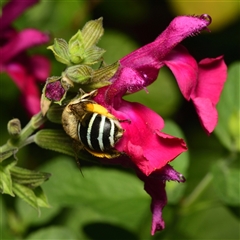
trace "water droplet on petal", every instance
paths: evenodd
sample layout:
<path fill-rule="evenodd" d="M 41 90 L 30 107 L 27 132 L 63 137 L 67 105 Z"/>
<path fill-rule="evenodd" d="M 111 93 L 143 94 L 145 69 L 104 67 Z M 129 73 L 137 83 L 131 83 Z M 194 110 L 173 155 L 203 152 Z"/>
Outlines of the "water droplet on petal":
<path fill-rule="evenodd" d="M 212 21 L 212 17 L 211 19 L 210 15 L 206 14 L 202 14 L 200 17 L 200 19 L 202 19 L 208 21 L 208 25 L 210 25 Z"/>
<path fill-rule="evenodd" d="M 147 74 L 144 73 L 143 76 L 146 80 L 148 78 Z"/>

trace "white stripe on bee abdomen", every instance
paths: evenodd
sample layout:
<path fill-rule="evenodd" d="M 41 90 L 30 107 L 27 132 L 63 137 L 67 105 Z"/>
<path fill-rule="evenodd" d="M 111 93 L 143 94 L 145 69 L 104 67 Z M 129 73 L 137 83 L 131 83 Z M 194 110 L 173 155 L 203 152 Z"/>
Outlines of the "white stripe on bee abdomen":
<path fill-rule="evenodd" d="M 115 131 L 115 124 L 113 120 L 109 118 L 111 124 L 110 133 L 109 140 L 111 147 L 114 147 L 115 143 L 115 135 L 114 137 Z"/>
<path fill-rule="evenodd" d="M 99 146 L 102 152 L 103 151 L 105 150 L 104 147 L 103 139 L 104 131 L 106 117 L 102 115 L 101 116 L 101 120 L 99 128 L 99 134 L 97 139 L 98 139 Z"/>
<path fill-rule="evenodd" d="M 94 150 L 94 149 L 91 142 L 91 137 L 92 127 L 94 123 L 94 121 L 96 117 L 98 114 L 99 113 L 93 113 L 93 114 L 89 122 L 87 130 L 87 142 L 89 147 L 93 150 Z"/>

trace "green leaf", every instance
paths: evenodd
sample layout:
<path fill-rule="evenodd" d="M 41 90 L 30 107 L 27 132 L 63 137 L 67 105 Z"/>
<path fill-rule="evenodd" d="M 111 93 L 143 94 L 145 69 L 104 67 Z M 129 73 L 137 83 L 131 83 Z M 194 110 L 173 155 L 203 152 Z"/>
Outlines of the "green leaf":
<path fill-rule="evenodd" d="M 234 206 L 238 205 L 239 207 L 240 205 L 240 199 L 239 194 L 240 188 L 239 183 L 240 169 L 238 168 L 230 168 L 226 163 L 226 161 L 222 161 L 217 163 L 212 167 L 213 181 L 213 183 L 215 187 L 217 193 L 221 200 L 227 204 Z"/>
<path fill-rule="evenodd" d="M 72 156 L 76 156 L 75 155 L 73 148 L 73 143 L 69 136 L 62 130 L 44 129 L 39 131 L 35 134 L 34 141 L 34 142 L 39 146 L 46 149 L 55 151 Z"/>
<path fill-rule="evenodd" d="M 180 183 L 172 181 L 166 183 L 166 189 L 168 198 L 168 202 L 172 203 L 176 203 L 182 198 L 187 184 L 185 183 Z M 182 174 L 186 179 L 187 175 L 187 172 L 189 164 L 189 151 L 185 152 L 180 155 L 169 164 L 174 167 L 175 170 Z M 174 122 L 167 120 L 165 123 L 164 129 L 162 130 L 163 132 L 179 138 L 184 138 L 183 132 L 180 129 Z"/>
<path fill-rule="evenodd" d="M 151 216 L 150 207 L 150 198 L 143 189 L 143 183 L 134 175 L 116 170 L 110 169 L 105 169 L 94 167 L 82 169 L 83 177 L 73 159 L 69 158 L 56 158 L 45 165 L 43 169 L 51 172 L 53 176 L 50 181 L 45 183 L 45 190 L 52 206 L 67 206 L 84 207 L 86 206 L 103 218 L 107 219 L 111 219 L 129 228 L 138 228 L 140 223 L 146 218 L 146 214 Z M 85 219 L 85 216 L 79 216 L 81 217 Z"/>
<path fill-rule="evenodd" d="M 39 186 L 44 182 L 49 179 L 49 177 L 52 175 L 48 173 L 43 173 L 22 168 L 15 166 L 9 171 L 11 172 L 12 180 L 17 183 L 23 185 L 25 185 L 31 188 L 34 188 Z"/>
<path fill-rule="evenodd" d="M 224 146 L 231 151 L 240 151 L 240 143 L 239 141 L 240 137 L 239 126 L 240 104 L 239 100 L 240 86 L 239 81 L 240 77 L 239 73 L 240 66 L 240 62 L 236 62 L 229 66 L 228 77 L 223 90 L 220 101 L 217 106 L 218 111 L 219 115 L 218 124 L 215 130 L 215 133 Z"/>
<path fill-rule="evenodd" d="M 50 226 L 52 227 L 47 227 L 34 232 L 27 236 L 26 240 L 47 239 L 45 240 L 56 239 L 69 239 L 67 240 L 73 239 L 77 239 L 77 238 L 73 232 L 69 229 L 65 227 L 61 226 Z"/>
<path fill-rule="evenodd" d="M 41 213 L 40 217 L 34 208 L 33 208 L 28 204 L 24 201 L 23 201 L 19 198 L 17 198 L 16 201 L 16 207 L 17 213 L 23 225 L 27 228 L 31 226 L 37 226 L 42 225 L 47 223 L 58 214 L 59 214 L 61 208 L 55 205 L 51 207 L 50 208 L 48 204 L 45 206 L 47 207 L 43 206 L 45 208 L 41 208 Z M 45 200 L 46 203 L 49 203 L 47 202 L 49 201 Z M 41 203 L 38 202 L 40 207 L 40 205 Z"/>

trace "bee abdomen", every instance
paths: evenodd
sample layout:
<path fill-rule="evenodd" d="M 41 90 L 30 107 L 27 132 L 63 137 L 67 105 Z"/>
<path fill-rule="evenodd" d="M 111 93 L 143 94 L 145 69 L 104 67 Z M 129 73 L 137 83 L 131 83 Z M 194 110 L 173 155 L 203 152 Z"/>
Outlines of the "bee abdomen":
<path fill-rule="evenodd" d="M 79 139 L 86 148 L 93 150 L 97 152 L 104 152 L 109 150 L 113 148 L 118 139 L 117 135 L 118 131 L 118 129 L 116 125 L 114 120 L 98 113 L 89 113 L 85 114 L 81 122 L 79 120 L 78 127 L 78 133 Z"/>

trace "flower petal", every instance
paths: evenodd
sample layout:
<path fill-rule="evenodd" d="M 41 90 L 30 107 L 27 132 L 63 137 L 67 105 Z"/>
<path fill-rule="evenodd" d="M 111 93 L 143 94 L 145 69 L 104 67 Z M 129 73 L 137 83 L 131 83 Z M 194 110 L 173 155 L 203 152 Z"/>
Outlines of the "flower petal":
<path fill-rule="evenodd" d="M 138 103 L 131 103 L 126 101 L 122 101 L 121 107 L 116 110 L 112 109 L 113 115 L 120 119 L 129 120 L 129 121 L 120 122 L 125 131 L 124 136 L 115 146 L 118 151 L 123 152 L 128 156 L 131 160 L 145 175 L 149 175 L 157 169 L 160 169 L 175 158 L 182 152 L 187 150 L 186 144 L 183 140 L 160 132 L 164 125 L 163 119 L 157 114 L 150 109 Z"/>
<path fill-rule="evenodd" d="M 38 55 L 34 55 L 36 56 L 31 56 L 30 61 L 31 67 L 30 65 L 32 74 L 37 78 L 35 79 L 44 83 L 49 76 L 50 72 L 50 62 L 46 57 Z"/>
<path fill-rule="evenodd" d="M 223 87 L 227 77 L 227 67 L 225 63 L 224 64 L 223 56 L 220 56 L 216 58 L 207 58 L 200 61 L 199 64 L 198 79 L 197 84 L 193 93 L 192 94 L 191 98 L 193 99 L 197 97 L 206 98 L 210 99 L 214 106 L 218 103 Z"/>
<path fill-rule="evenodd" d="M 207 133 L 210 134 L 214 129 L 216 127 L 218 115 L 215 106 L 219 100 L 222 89 L 227 77 L 227 68 L 222 56 L 215 58 L 211 58 L 203 59 L 198 65 L 192 56 L 188 52 L 185 48 L 181 46 L 177 46 L 166 58 L 165 63 L 171 70 L 175 76 L 178 83 L 180 89 L 184 97 L 188 100 L 192 99 L 198 115 L 200 119 L 202 125 Z"/>
<path fill-rule="evenodd" d="M 0 18 L 1 23 L 0 26 L 0 32 L 1 32 L 7 28 L 16 18 L 22 14 L 25 10 L 40 1 L 38 0 L 31 0 L 23 1 L 15 0 L 11 0 L 3 7 L 2 11 L 2 15 Z"/>
<path fill-rule="evenodd" d="M 127 93 L 132 93 L 138 91 L 151 84 L 157 78 L 159 70 L 164 64 L 165 59 L 172 49 L 177 45 L 185 38 L 189 36 L 193 35 L 206 28 L 210 23 L 206 18 L 205 14 L 199 17 L 195 16 L 184 16 L 176 17 L 170 24 L 164 32 L 157 37 L 155 41 L 146 45 L 141 48 L 134 51 L 126 56 L 120 60 L 120 67 L 117 73 L 112 79 L 112 85 L 108 89 L 106 96 L 106 101 L 115 101 L 112 99 L 120 100 L 116 99 L 122 96 Z M 188 99 L 193 86 L 192 82 L 187 85 L 181 81 L 181 86 L 186 97 Z M 192 63 L 192 60 L 188 55 L 190 63 Z M 191 85 L 190 90 L 186 87 Z"/>
<path fill-rule="evenodd" d="M 205 98 L 195 98 L 192 100 L 195 107 L 201 123 L 207 134 L 209 134 L 213 131 L 217 124 L 218 118 L 218 114 L 216 108 L 210 100 L 211 99 Z"/>
<path fill-rule="evenodd" d="M 140 48 L 129 54 L 120 60 L 121 65 L 126 67 L 130 67 L 139 71 L 143 76 L 146 75 L 147 85 L 148 85 L 155 80 L 155 74 L 152 75 L 152 72 L 156 72 L 163 65 L 162 60 L 168 55 L 170 51 L 184 39 L 189 36 L 195 35 L 205 28 L 209 25 L 211 21 L 209 16 L 205 15 L 199 16 L 180 16 L 175 18 L 169 25 L 164 32 L 157 37 L 155 41 Z"/>
<path fill-rule="evenodd" d="M 26 29 L 16 34 L 16 35 L 13 39 L 9 39 L 9 42 L 1 48 L 1 60 L 0 58 L 1 64 L 6 63 L 20 53 L 27 49 L 36 45 L 42 44 L 48 42 L 49 40 L 49 36 L 37 30 L 33 29 Z"/>
<path fill-rule="evenodd" d="M 170 165 L 166 165 L 166 166 L 150 175 L 151 176 L 146 176 L 142 174 L 143 173 L 137 171 L 137 174 L 140 179 L 145 182 L 144 188 L 147 193 L 151 196 L 152 200 L 151 204 L 152 218 L 152 225 L 151 234 L 153 235 L 157 232 L 155 231 L 160 231 L 164 229 L 165 225 L 164 221 L 162 217 L 162 211 L 167 202 L 167 198 L 165 188 L 165 184 L 166 180 L 171 180 L 181 182 L 185 181 L 185 180 L 182 175 L 175 171 Z"/>
<path fill-rule="evenodd" d="M 164 62 L 170 69 L 173 73 L 176 79 L 181 92 L 182 92 L 183 96 L 188 100 L 190 100 L 191 95 L 194 90 L 195 87 L 197 82 L 198 72 L 198 66 L 196 60 L 190 55 L 185 47 L 179 45 L 174 49 L 171 52 L 165 59 Z"/>
<path fill-rule="evenodd" d="M 35 83 L 35 77 L 30 74 L 29 74 L 27 69 L 19 63 L 10 63 L 12 64 L 5 65 L 5 69 L 4 69 L 13 80 L 18 87 L 22 93 L 23 97 L 22 97 L 24 105 L 31 115 L 33 115 L 40 111 L 40 96 L 38 88 Z"/>

